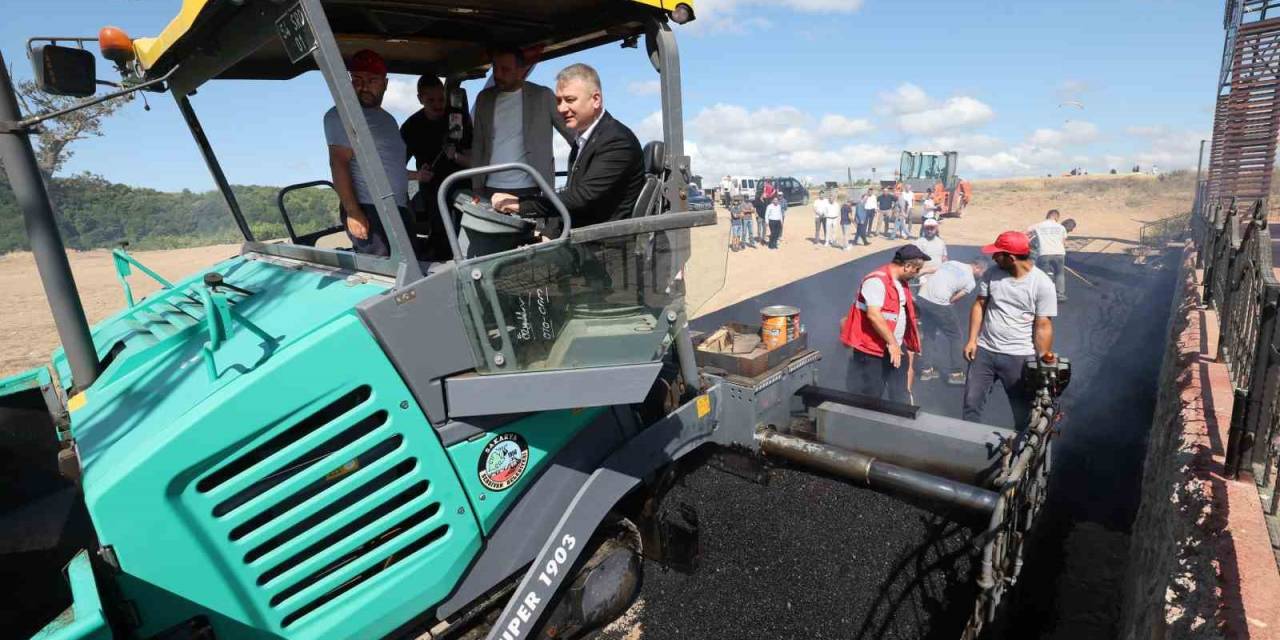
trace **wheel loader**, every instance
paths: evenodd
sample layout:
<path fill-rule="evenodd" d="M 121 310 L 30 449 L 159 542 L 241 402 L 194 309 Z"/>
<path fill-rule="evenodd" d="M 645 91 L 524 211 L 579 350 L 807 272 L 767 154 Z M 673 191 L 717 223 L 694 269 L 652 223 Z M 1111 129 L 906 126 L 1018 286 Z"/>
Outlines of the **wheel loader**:
<path fill-rule="evenodd" d="M 244 240 L 237 254 L 172 283 L 122 249 L 112 254 L 124 289 L 122 309 L 90 327 L 29 141 L 40 123 L 60 113 L 22 114 L 6 66 L 0 60 L 0 159 L 16 196 L 61 342 L 48 364 L 0 382 L 0 565 L 18 588 L 1 611 L 0 627 L 16 636 L 46 639 L 461 638 L 580 638 L 620 615 L 635 597 L 645 558 L 678 568 L 696 565 L 696 518 L 673 518 L 661 502 L 681 459 L 716 448 L 849 480 L 849 491 L 880 490 L 973 526 L 980 592 L 964 635 L 973 638 L 995 615 L 1021 564 L 1021 543 L 1043 501 L 1059 397 L 1069 380 L 1069 362 L 1027 362 L 1037 408 L 1013 429 L 966 422 L 818 385 L 816 364 L 824 355 L 807 347 L 802 335 L 757 358 L 700 359 L 687 319 L 723 274 L 723 256 L 705 256 L 697 234 L 717 228 L 714 213 L 685 211 L 691 168 L 684 152 L 679 58 L 673 29 L 696 18 L 693 5 L 662 0 L 570 0 L 533 3 L 508 0 L 188 0 L 159 36 L 131 39 L 115 28 L 93 37 L 32 38 L 27 47 L 41 89 L 93 103 L 144 90 L 173 99 Z M 341 225 L 300 232 L 285 205 L 289 190 L 326 187 L 323 179 L 282 188 L 279 206 L 288 238 L 260 238 L 239 205 L 194 108 L 205 83 L 322 77 L 362 167 L 382 167 L 343 61 L 365 47 L 380 52 L 393 73 L 437 74 L 454 101 L 464 80 L 483 77 L 493 44 L 538 51 L 541 61 L 609 45 L 642 49 L 660 79 L 663 139 L 645 145 L 645 182 L 630 218 L 577 229 L 548 181 L 524 163 L 471 168 L 448 177 L 437 198 L 452 258 L 421 262 L 381 169 L 366 174 L 391 251 L 385 258 L 344 249 Z M 528 173 L 561 215 L 560 234 L 536 241 L 530 220 L 499 214 L 461 188 L 472 177 L 509 169 Z M 99 81 L 95 44 L 121 77 Z M 136 300 L 128 283 L 154 279 L 160 290 Z"/>
<path fill-rule="evenodd" d="M 915 205 L 920 205 L 926 197 L 931 197 L 938 208 L 939 215 L 959 218 L 972 199 L 972 187 L 969 182 L 957 176 L 958 151 L 931 151 L 919 152 L 903 151 L 895 189 L 900 193 L 908 185 L 915 194 Z M 912 222 L 918 222 L 917 218 L 923 214 L 922 207 L 913 205 Z"/>

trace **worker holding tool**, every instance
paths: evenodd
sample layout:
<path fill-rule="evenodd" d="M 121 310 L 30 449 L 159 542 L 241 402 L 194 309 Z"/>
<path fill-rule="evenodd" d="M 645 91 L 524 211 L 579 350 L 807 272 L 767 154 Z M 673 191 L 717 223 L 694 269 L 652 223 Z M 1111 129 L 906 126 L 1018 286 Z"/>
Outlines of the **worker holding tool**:
<path fill-rule="evenodd" d="M 1065 283 L 1066 279 L 1065 262 L 1066 251 L 1065 242 L 1068 232 L 1065 226 L 1059 223 L 1060 212 L 1056 209 L 1050 209 L 1046 215 L 1045 220 L 1030 227 L 1026 233 L 1033 236 L 1039 250 L 1035 262 L 1038 267 L 1053 279 L 1058 302 L 1066 302 Z"/>
<path fill-rule="evenodd" d="M 968 340 L 964 348 L 964 357 L 970 362 L 965 387 L 963 417 L 966 421 L 980 422 L 990 389 L 998 380 L 1004 388 L 1013 412 L 1016 427 L 1021 429 L 1031 407 L 1032 391 L 1023 384 L 1022 373 L 1024 362 L 1032 356 L 1051 363 L 1055 358 L 1052 352 L 1053 331 L 1052 320 L 1057 314 L 1057 300 L 1052 280 L 1030 260 L 1030 242 L 1025 233 L 1007 231 L 1000 234 L 994 243 L 983 247 L 982 252 L 991 256 L 996 265 L 985 272 L 979 280 L 976 300 L 971 308 Z"/>
<path fill-rule="evenodd" d="M 897 250 L 891 262 L 876 269 L 863 278 L 856 299 L 842 323 L 840 340 L 851 349 L 847 378 L 852 392 L 899 402 L 909 402 L 907 384 L 908 368 L 903 349 L 920 354 L 921 346 L 916 310 L 911 292 L 905 284 L 918 275 L 929 256 L 914 245 L 906 245 Z"/>

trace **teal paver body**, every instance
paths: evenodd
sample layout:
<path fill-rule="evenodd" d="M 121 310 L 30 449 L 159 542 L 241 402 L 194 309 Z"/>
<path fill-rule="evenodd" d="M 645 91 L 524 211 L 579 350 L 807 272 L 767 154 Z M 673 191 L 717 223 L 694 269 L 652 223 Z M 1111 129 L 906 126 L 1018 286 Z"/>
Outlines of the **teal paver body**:
<path fill-rule="evenodd" d="M 120 573 L 113 577 L 139 614 L 138 636 L 147 637 L 196 616 L 206 616 L 219 638 L 379 637 L 448 595 L 481 546 L 480 526 L 448 454 L 387 357 L 353 311 L 357 302 L 387 292 L 386 283 L 345 280 L 345 274 L 235 257 L 212 268 L 253 295 L 225 294 L 230 312 L 221 341 L 212 341 L 201 272 L 96 326 L 93 333 L 99 354 L 111 360 L 100 379 L 80 398 L 71 402 L 71 428 L 81 457 L 85 499 L 100 541 L 118 559 Z M 55 360 L 66 385 L 65 359 Z"/>
<path fill-rule="evenodd" d="M 457 469 L 485 535 L 491 533 L 509 507 L 517 501 L 521 493 L 533 480 L 554 454 L 602 412 L 605 408 L 594 408 L 546 412 L 533 415 L 496 429 L 477 438 L 451 446 L 448 452 Z M 505 478 L 482 479 L 481 472 L 485 465 L 495 463 L 500 450 L 489 449 L 491 443 L 507 441 L 520 444 L 507 445 L 514 452 L 518 446 L 524 447 L 523 459 L 514 459 L 497 472 L 510 474 L 511 485 L 503 487 Z M 519 440 L 510 438 L 508 434 L 518 434 Z"/>
<path fill-rule="evenodd" d="M 48 368 L 42 365 L 8 377 L 0 379 L 0 397 L 47 386 L 52 383 Z"/>
<path fill-rule="evenodd" d="M 50 623 L 33 637 L 32 640 L 111 640 L 112 636 L 106 620 L 92 567 L 86 551 L 80 551 L 66 567 L 66 573 L 73 596 L 73 606 Z"/>

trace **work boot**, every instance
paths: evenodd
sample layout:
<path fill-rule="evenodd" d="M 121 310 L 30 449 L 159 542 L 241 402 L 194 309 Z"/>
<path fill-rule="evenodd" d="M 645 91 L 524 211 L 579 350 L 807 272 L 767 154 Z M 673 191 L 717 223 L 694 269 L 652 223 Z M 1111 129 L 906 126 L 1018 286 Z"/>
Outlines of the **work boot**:
<path fill-rule="evenodd" d="M 930 367 L 922 371 L 919 379 L 922 381 L 927 381 L 934 380 L 939 378 L 939 374 L 935 368 Z"/>
<path fill-rule="evenodd" d="M 966 382 L 966 374 L 962 371 L 956 371 L 949 374 L 947 378 L 947 385 L 963 386 Z"/>

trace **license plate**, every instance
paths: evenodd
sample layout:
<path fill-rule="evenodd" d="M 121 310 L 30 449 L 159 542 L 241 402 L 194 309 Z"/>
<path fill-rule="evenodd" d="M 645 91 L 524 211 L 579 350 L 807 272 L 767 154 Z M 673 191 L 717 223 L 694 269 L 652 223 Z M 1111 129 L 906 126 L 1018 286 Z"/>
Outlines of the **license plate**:
<path fill-rule="evenodd" d="M 297 3 L 283 14 L 275 21 L 278 34 L 291 62 L 297 63 L 317 48 L 316 38 L 301 3 Z"/>

